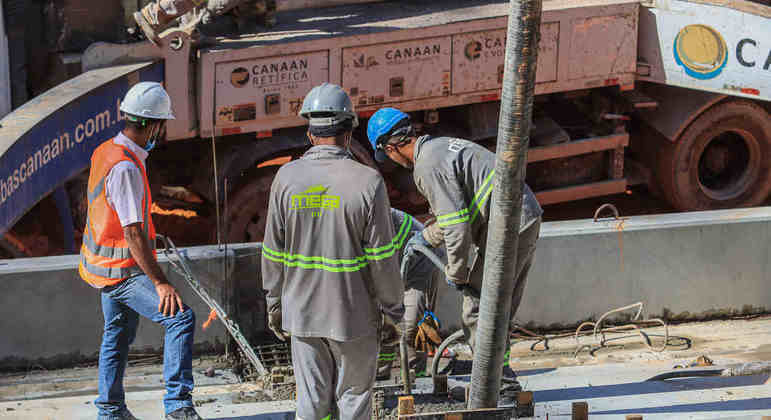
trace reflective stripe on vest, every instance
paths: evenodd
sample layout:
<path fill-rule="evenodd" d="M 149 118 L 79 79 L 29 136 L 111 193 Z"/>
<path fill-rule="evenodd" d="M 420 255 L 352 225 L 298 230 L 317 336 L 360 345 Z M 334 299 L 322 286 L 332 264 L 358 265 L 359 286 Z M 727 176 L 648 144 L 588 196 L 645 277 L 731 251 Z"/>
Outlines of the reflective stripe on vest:
<path fill-rule="evenodd" d="M 103 287 L 119 283 L 127 278 L 142 272 L 133 258 L 123 235 L 123 230 L 116 212 L 108 203 L 105 188 L 105 179 L 114 166 L 123 161 L 131 161 L 142 171 L 145 194 L 143 205 L 143 218 L 142 229 L 143 235 L 154 249 L 155 230 L 152 224 L 151 213 L 152 199 L 150 193 L 149 184 L 144 167 L 138 159 L 125 147 L 115 144 L 112 139 L 98 147 L 92 157 L 87 196 L 89 205 L 81 250 L 81 258 L 78 271 L 85 281 L 97 287 Z"/>

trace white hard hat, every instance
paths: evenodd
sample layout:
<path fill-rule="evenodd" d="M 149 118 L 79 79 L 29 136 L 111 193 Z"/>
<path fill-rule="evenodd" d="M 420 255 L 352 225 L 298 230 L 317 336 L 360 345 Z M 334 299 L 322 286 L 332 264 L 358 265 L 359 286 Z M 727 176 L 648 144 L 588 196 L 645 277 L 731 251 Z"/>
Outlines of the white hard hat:
<path fill-rule="evenodd" d="M 171 109 L 171 100 L 168 94 L 159 82 L 141 82 L 134 85 L 127 93 L 120 107 L 120 111 L 135 117 L 146 119 L 160 119 L 164 120 L 175 119 Z"/>

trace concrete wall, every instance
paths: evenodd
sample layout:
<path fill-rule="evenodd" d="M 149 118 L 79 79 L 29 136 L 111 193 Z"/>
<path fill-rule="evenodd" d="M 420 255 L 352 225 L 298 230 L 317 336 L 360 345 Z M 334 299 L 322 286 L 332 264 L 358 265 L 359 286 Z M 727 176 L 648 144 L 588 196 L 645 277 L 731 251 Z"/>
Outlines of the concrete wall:
<path fill-rule="evenodd" d="M 0 119 L 11 111 L 11 92 L 9 66 L 9 59 L 8 40 L 6 34 L 6 29 L 4 21 L 4 15 L 2 1 L 0 1 Z"/>
<path fill-rule="evenodd" d="M 7 260 L 0 260 L 0 368 L 26 366 L 28 360 L 36 360 L 49 366 L 65 365 L 84 359 L 93 359 L 98 353 L 104 320 L 101 309 L 100 292 L 83 281 L 77 273 L 77 255 Z M 223 347 L 227 333 L 220 322 L 215 322 L 204 332 L 200 326 L 208 317 L 209 309 L 183 278 L 173 272 L 162 255 L 159 260 L 170 281 L 180 292 L 184 303 L 190 306 L 197 316 L 195 337 L 196 349 L 201 350 Z M 217 284 L 224 276 L 225 253 L 216 247 L 190 247 L 184 250 L 191 260 L 191 267 L 201 283 L 211 289 L 213 297 L 222 299 L 222 295 L 217 293 Z M 259 267 L 259 256 L 256 246 L 231 247 L 228 251 L 230 278 L 247 278 L 244 271 Z M 141 321 L 133 349 L 158 350 L 163 342 L 163 331 L 161 327 L 140 316 Z M 241 284 L 255 291 L 260 288 L 258 284 L 245 281 Z"/>
<path fill-rule="evenodd" d="M 642 301 L 648 315 L 666 315 L 670 318 L 694 319 L 730 314 L 763 312 L 770 308 L 769 272 L 771 207 L 751 209 L 688 213 L 627 218 L 619 230 L 619 222 L 605 219 L 595 223 L 590 220 L 549 223 L 543 225 L 535 261 L 517 318 L 533 326 L 548 327 L 576 325 L 579 321 L 597 317 L 610 309 Z M 92 355 L 98 351 L 102 322 L 99 293 L 80 280 L 75 271 L 77 256 L 63 256 L 32 259 L 0 260 L 0 367 L 14 361 L 62 356 L 68 359 Z M 252 299 L 260 288 L 258 251 L 255 243 L 231 247 L 231 278 L 238 280 L 242 301 Z M 215 283 L 222 278 L 224 254 L 215 247 L 197 247 L 184 250 L 195 263 L 195 270 L 204 282 Z M 223 343 L 224 331 L 219 325 L 204 333 L 199 328 L 209 311 L 179 277 L 172 274 L 172 282 L 182 289 L 183 298 L 198 314 L 196 342 L 204 347 Z M 459 327 L 460 295 L 440 284 L 438 312 L 445 331 Z M 135 346 L 158 348 L 162 342 L 162 330 L 143 320 Z M 261 329 L 262 314 L 242 314 L 242 329 L 250 333 Z"/>

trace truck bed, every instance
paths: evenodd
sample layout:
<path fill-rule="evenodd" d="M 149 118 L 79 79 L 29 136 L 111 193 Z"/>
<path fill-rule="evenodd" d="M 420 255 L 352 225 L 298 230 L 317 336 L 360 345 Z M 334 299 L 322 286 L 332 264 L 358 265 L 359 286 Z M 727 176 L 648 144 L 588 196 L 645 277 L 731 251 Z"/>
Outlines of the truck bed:
<path fill-rule="evenodd" d="M 508 2 L 501 0 L 451 0 L 438 2 L 398 1 L 286 12 L 278 16 L 279 24 L 269 32 L 229 39 L 220 38 L 214 46 L 201 50 L 198 70 L 200 126 L 202 136 L 257 132 L 302 125 L 297 113 L 303 97 L 311 87 L 325 81 L 339 84 L 349 92 L 359 112 L 365 114 L 387 104 L 409 111 L 437 108 L 498 100 L 502 81 L 508 10 Z M 638 2 L 634 0 L 549 0 L 544 3 L 539 51 L 536 94 L 614 85 L 631 85 L 636 72 Z"/>
<path fill-rule="evenodd" d="M 421 29 L 427 27 L 461 23 L 496 18 L 507 17 L 509 10 L 509 0 L 481 0 L 397 1 L 340 6 L 323 9 L 308 9 L 283 12 L 278 15 L 278 24 L 269 30 L 258 34 L 244 34 L 239 37 L 229 38 L 217 38 L 217 46 L 207 49 L 211 51 L 226 48 L 233 48 L 271 45 L 302 41 L 371 34 L 401 30 Z M 598 6 L 639 3 L 639 0 L 544 0 L 543 5 L 543 12 Z"/>

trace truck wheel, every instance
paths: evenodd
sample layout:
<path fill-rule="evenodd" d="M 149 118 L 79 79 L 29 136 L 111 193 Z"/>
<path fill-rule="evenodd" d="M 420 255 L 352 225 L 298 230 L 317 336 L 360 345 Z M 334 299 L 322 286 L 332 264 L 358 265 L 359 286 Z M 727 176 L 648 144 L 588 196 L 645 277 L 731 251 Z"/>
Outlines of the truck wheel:
<path fill-rule="evenodd" d="M 269 166 L 257 170 L 250 175 L 250 179 L 238 189 L 228 204 L 229 209 L 225 220 L 228 225 L 227 238 L 228 243 L 263 242 L 270 189 L 273 180 L 279 168 L 278 166 Z M 222 236 L 225 238 L 225 231 Z"/>
<path fill-rule="evenodd" d="M 657 175 L 662 191 L 671 204 L 683 211 L 755 206 L 761 204 L 771 191 L 771 119 L 766 110 L 756 104 L 746 101 L 733 101 L 717 105 L 697 118 L 684 132 L 676 143 L 667 143 L 660 149 Z"/>
<path fill-rule="evenodd" d="M 225 220 L 228 224 L 227 240 L 231 243 L 254 242 L 262 242 L 264 235 L 270 188 L 279 166 L 268 166 L 252 172 L 248 176 L 248 181 L 241 186 L 230 199 L 228 213 Z M 357 161 L 363 164 L 378 169 L 369 152 L 357 141 L 353 141 L 351 145 L 351 151 Z"/>

